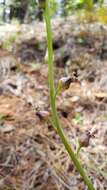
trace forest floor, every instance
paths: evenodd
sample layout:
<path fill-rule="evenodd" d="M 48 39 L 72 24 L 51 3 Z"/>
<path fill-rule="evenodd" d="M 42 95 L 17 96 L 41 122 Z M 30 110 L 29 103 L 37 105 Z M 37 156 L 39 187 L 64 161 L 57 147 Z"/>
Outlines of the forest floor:
<path fill-rule="evenodd" d="M 48 81 L 48 67 L 45 61 L 46 49 L 46 35 L 43 23 L 35 22 L 29 25 L 9 24 L 1 25 L 0 28 L 0 111 L 0 190 L 82 190 L 86 190 L 84 183 L 68 156 L 58 136 L 48 121 L 47 117 L 50 113 Z M 70 88 L 57 97 L 57 108 L 65 134 L 67 135 L 71 144 L 76 151 L 79 136 L 87 131 L 93 134 L 88 147 L 81 150 L 79 157 L 84 168 L 91 179 L 96 190 L 107 190 L 107 28 L 104 24 L 93 22 L 89 23 L 81 21 L 74 17 L 70 17 L 65 19 L 57 19 L 52 21 L 53 31 L 53 45 L 55 57 L 55 84 L 61 77 L 68 76 L 72 76 L 73 71 L 77 71 L 78 77 L 81 83 L 71 83 Z"/>

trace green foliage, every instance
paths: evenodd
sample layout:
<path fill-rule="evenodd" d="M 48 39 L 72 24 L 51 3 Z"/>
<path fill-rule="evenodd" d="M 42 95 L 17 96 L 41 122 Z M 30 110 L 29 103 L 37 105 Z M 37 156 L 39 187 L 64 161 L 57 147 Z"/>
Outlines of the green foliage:
<path fill-rule="evenodd" d="M 105 0 L 99 0 L 96 2 L 98 3 L 94 3 L 94 0 L 68 0 L 67 2 L 63 1 L 62 2 L 62 6 L 66 13 L 66 15 L 71 14 L 73 10 L 78 10 L 82 9 L 89 10 L 90 11 L 91 9 L 92 11 L 96 4 L 98 5 L 96 6 L 99 7 L 103 5 L 104 1 Z"/>
<path fill-rule="evenodd" d="M 78 8 L 81 7 L 79 8 L 83 7 L 87 7 L 85 8 L 89 9 L 93 8 L 93 0 L 75 0 L 74 2 L 74 6 Z"/>
<path fill-rule="evenodd" d="M 96 11 L 96 17 L 98 21 L 104 24 L 107 24 L 107 7 L 106 6 L 103 6 L 99 7 Z"/>
<path fill-rule="evenodd" d="M 105 24 L 107 24 L 107 6 L 100 5 L 102 6 L 98 6 L 94 9 L 89 11 L 90 10 L 84 9 L 78 10 L 77 14 L 78 18 L 78 20 L 82 23 L 86 23 L 99 22 Z"/>
<path fill-rule="evenodd" d="M 11 50 L 12 48 L 12 46 L 15 42 L 17 38 L 17 34 L 13 34 L 15 35 L 12 35 L 5 39 L 5 40 L 2 45 L 3 49 Z"/>
<path fill-rule="evenodd" d="M 58 4 L 57 1 L 58 0 L 49 0 L 50 16 L 51 15 L 52 16 L 56 13 Z M 44 9 L 45 7 L 45 0 L 39 0 L 39 7 L 40 9 Z"/>
<path fill-rule="evenodd" d="M 81 113 L 77 113 L 75 116 L 75 118 L 73 120 L 74 124 L 82 124 L 83 122 L 83 120 L 80 114 Z"/>
<path fill-rule="evenodd" d="M 91 8 L 92 10 L 94 3 L 93 5 L 93 0 L 68 0 L 68 2 L 66 4 L 65 8 L 68 13 L 72 13 L 70 12 L 74 9 L 75 10 L 76 9 L 85 8 L 90 10 Z"/>
<path fill-rule="evenodd" d="M 52 17 L 55 13 L 56 13 L 58 5 L 57 0 L 50 0 L 50 13 Z"/>
<path fill-rule="evenodd" d="M 70 15 L 72 12 L 76 10 L 76 11 L 82 9 L 88 10 L 90 11 L 94 9 L 92 8 L 96 7 L 94 1 L 95 0 L 66 0 L 68 1 L 64 0 L 61 0 L 60 5 L 59 4 L 58 0 L 49 0 L 50 14 L 52 16 L 56 14 L 60 11 L 61 15 L 65 16 L 66 15 Z M 17 8 L 22 8 L 20 7 L 24 8 L 25 6 L 26 12 L 28 11 L 29 15 L 28 13 L 29 17 L 28 15 L 29 20 L 35 19 L 36 15 L 39 19 L 38 12 L 40 10 L 40 6 L 38 4 L 38 0 L 27 0 L 26 1 L 20 0 L 6 0 L 6 5 L 3 7 L 9 7 L 11 5 L 14 9 Z M 98 0 L 97 3 L 97 7 L 101 7 L 103 5 L 104 1 L 105 0 Z M 41 1 L 43 5 L 43 2 L 45 0 L 39 0 L 40 1 Z M 1 14 L 3 14 L 2 11 Z"/>

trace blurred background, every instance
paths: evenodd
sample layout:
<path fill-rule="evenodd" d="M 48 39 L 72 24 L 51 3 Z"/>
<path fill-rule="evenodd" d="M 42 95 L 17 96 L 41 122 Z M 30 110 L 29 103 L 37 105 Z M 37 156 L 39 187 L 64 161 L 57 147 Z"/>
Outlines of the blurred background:
<path fill-rule="evenodd" d="M 0 0 L 0 190 L 87 190 L 83 181 L 67 154 L 61 142 L 59 137 L 47 118 L 51 115 L 49 98 L 48 75 L 47 52 L 47 43 L 45 26 L 43 20 L 43 12 L 40 8 L 37 0 Z M 55 83 L 56 89 L 59 80 L 63 77 L 73 77 L 73 72 L 80 82 L 71 84 L 69 88 L 58 96 L 56 101 L 57 105 L 57 109 L 63 129 L 76 153 L 78 145 L 78 139 L 87 132 L 91 134 L 91 138 L 89 142 L 89 146 L 82 148 L 80 153 L 79 158 L 88 175 L 91 179 L 96 190 L 107 190 L 107 0 L 50 0 L 50 9 L 53 38 L 54 66 Z"/>
<path fill-rule="evenodd" d="M 10 22 L 14 19 L 18 19 L 21 23 L 30 22 L 33 20 L 37 19 L 42 20 L 42 16 L 41 11 L 38 6 L 38 4 L 36 0 L 25 0 L 27 1 L 19 0 L 0 0 L 0 21 L 3 22 Z M 85 0 L 51 0 L 51 9 L 54 14 L 52 15 L 55 16 L 66 16 L 72 14 L 72 11 L 75 10 L 80 9 L 84 7 L 86 7 L 91 8 L 92 4 L 96 4 L 97 6 L 106 5 L 107 1 L 107 0 L 93 0 L 89 1 Z"/>

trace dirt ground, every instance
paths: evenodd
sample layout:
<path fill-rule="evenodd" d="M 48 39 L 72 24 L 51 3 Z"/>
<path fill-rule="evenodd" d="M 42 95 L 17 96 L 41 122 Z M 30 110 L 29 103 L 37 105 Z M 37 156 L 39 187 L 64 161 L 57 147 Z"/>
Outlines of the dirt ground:
<path fill-rule="evenodd" d="M 52 127 L 47 118 L 50 113 L 48 82 L 48 67 L 45 60 L 46 50 L 46 35 L 43 23 L 34 22 L 28 25 L 12 25 L 14 24 L 0 26 L 0 86 L 0 190 L 87 190 L 82 179 L 71 162 L 58 136 Z M 88 147 L 81 150 L 79 157 L 84 168 L 91 179 L 96 190 L 107 190 L 107 26 L 100 23 L 82 23 L 72 16 L 71 18 L 53 20 L 52 24 L 53 28 L 53 45 L 55 57 L 55 80 L 56 86 L 59 79 L 64 76 L 72 76 L 73 71 L 77 71 L 78 77 L 80 84 L 76 83 L 71 83 L 70 88 L 57 97 L 57 108 L 63 129 L 68 137 L 71 144 L 76 151 L 79 136 L 88 130 L 93 134 Z"/>

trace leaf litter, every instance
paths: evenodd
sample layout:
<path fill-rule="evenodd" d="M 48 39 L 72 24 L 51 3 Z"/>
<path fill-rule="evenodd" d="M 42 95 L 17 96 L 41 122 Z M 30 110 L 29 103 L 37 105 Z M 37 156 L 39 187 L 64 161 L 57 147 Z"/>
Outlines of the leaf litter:
<path fill-rule="evenodd" d="M 1 28 L 3 32 L 4 37 L 0 36 L 1 40 L 0 59 L 0 87 L 0 173 L 0 189 L 31 190 L 68 190 L 72 188 L 74 190 L 85 190 L 84 183 L 67 155 L 65 150 L 58 136 L 47 119 L 45 119 L 50 113 L 48 85 L 48 70 L 47 65 L 44 60 L 46 52 L 46 37 L 43 23 L 35 23 L 28 25 L 14 26 L 10 25 L 11 29 L 9 35 L 16 34 L 16 39 L 12 46 L 11 51 L 2 46 L 5 41 L 5 35 L 7 31 L 7 27 Z M 53 20 L 53 45 L 55 57 L 55 84 L 61 77 L 72 76 L 73 71 L 77 71 L 80 84 L 72 83 L 70 88 L 57 97 L 57 108 L 65 133 L 68 137 L 70 142 L 76 151 L 78 138 L 88 130 L 91 133 L 95 133 L 94 137 L 91 138 L 88 147 L 81 150 L 79 157 L 86 171 L 91 178 L 96 189 L 103 190 L 107 190 L 107 85 L 106 83 L 107 79 L 106 75 L 107 67 L 106 47 L 107 39 L 107 27 L 100 23 L 79 23 L 76 17 L 70 17 L 65 20 L 63 19 L 57 19 Z"/>

